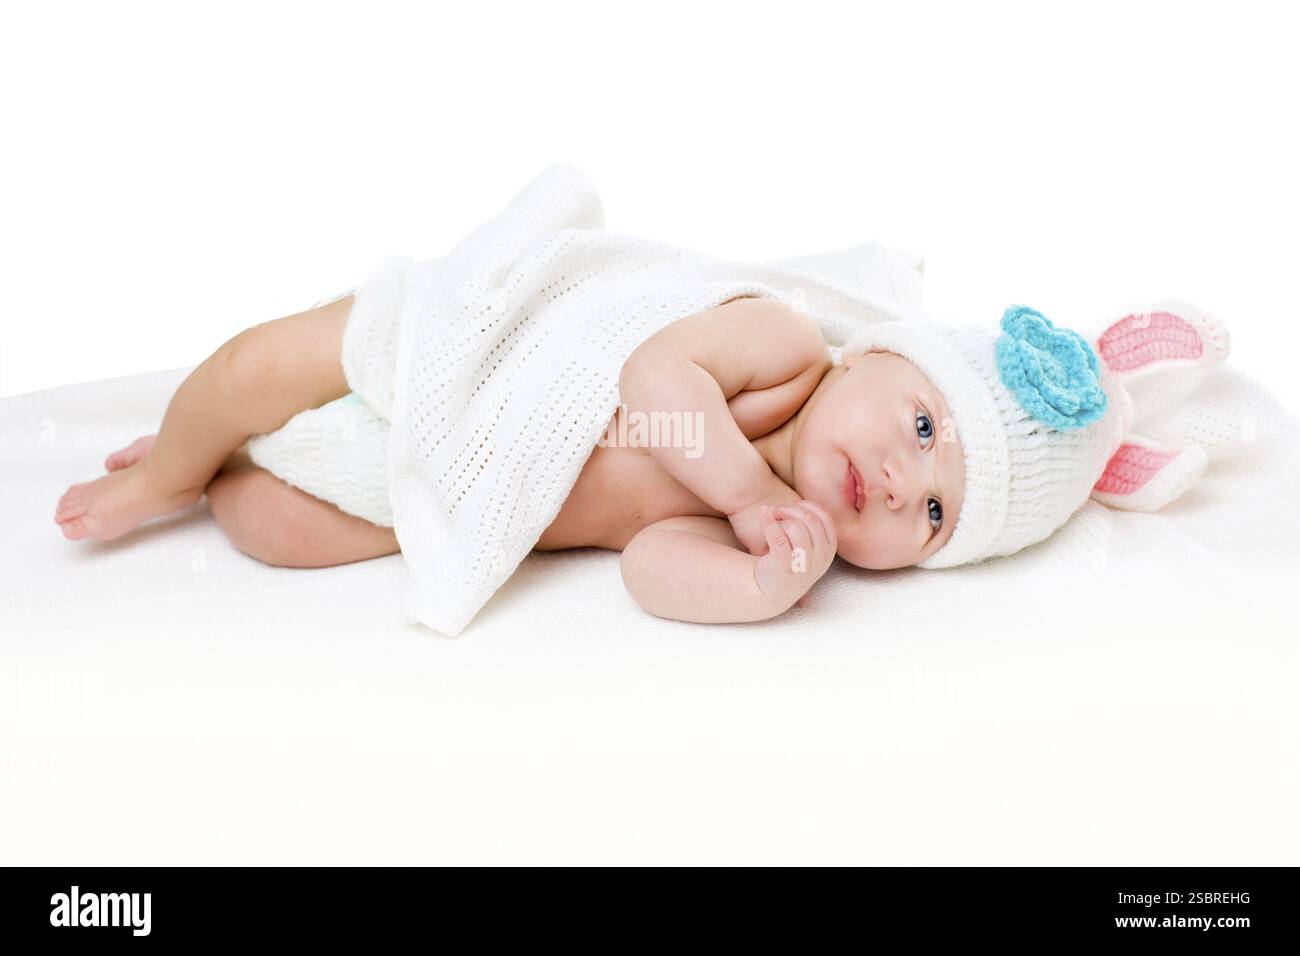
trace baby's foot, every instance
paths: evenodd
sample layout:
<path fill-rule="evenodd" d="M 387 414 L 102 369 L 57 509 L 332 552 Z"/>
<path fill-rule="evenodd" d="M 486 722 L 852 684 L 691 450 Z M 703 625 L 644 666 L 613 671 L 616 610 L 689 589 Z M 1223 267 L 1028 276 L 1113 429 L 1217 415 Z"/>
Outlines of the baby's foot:
<path fill-rule="evenodd" d="M 66 538 L 73 540 L 83 539 L 110 540 L 123 535 L 149 519 L 174 513 L 197 501 L 202 494 L 202 489 L 177 493 L 163 492 L 155 487 L 145 467 L 146 461 L 141 458 L 131 464 L 120 467 L 92 482 L 72 485 L 58 501 L 55 518 Z M 130 452 L 133 445 L 119 454 Z"/>
<path fill-rule="evenodd" d="M 126 447 L 109 455 L 105 462 L 105 467 L 108 472 L 113 472 L 127 467 L 142 459 L 152 446 L 157 437 L 156 433 L 140 437 Z"/>

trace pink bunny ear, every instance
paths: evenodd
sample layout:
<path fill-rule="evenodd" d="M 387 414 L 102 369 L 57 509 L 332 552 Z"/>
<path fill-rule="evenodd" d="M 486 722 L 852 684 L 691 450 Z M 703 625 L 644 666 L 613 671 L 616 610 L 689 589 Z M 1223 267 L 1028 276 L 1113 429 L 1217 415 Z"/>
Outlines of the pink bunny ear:
<path fill-rule="evenodd" d="M 1161 444 L 1141 436 L 1129 434 L 1108 462 L 1106 468 L 1091 492 L 1091 497 L 1108 506 L 1125 510 L 1150 512 L 1157 510 L 1178 497 L 1193 484 L 1206 468 L 1208 456 L 1196 445 L 1178 446 Z"/>
<path fill-rule="evenodd" d="M 1175 300 L 1162 300 L 1130 313 L 1110 325 L 1096 338 L 1096 350 L 1112 372 L 1124 380 L 1168 368 L 1200 368 L 1220 363 L 1226 359 L 1230 350 L 1230 339 L 1226 327 L 1217 319 L 1192 304 Z"/>

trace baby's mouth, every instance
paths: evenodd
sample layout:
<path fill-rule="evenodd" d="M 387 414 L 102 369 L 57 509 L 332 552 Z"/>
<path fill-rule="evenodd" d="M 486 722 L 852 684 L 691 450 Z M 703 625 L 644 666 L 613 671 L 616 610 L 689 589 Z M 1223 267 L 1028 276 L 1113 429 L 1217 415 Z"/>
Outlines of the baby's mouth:
<path fill-rule="evenodd" d="M 863 484 L 860 475 L 850 462 L 847 468 L 842 490 L 847 504 L 856 511 L 860 513 L 865 503 L 865 496 Z"/>

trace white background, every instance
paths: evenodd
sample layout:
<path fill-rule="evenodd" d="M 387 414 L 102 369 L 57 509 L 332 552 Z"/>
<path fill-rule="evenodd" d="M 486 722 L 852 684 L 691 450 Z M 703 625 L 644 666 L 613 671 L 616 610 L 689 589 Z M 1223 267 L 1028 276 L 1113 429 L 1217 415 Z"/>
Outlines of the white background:
<path fill-rule="evenodd" d="M 928 302 L 940 315 L 996 321 L 1005 305 L 1021 301 L 1076 327 L 1101 322 L 1135 299 L 1182 296 L 1222 315 L 1234 333 L 1234 362 L 1298 407 L 1300 386 L 1290 368 L 1300 340 L 1292 272 L 1300 257 L 1300 158 L 1294 114 L 1300 71 L 1290 31 L 1261 5 L 1011 4 L 711 3 L 691 1 L 639 5 L 552 2 L 535 4 L 255 3 L 48 3 L 5 6 L 0 204 L 0 395 L 196 363 L 243 327 L 297 311 L 361 280 L 384 255 L 442 256 L 462 234 L 499 210 L 545 163 L 566 158 L 586 168 L 602 193 L 610 226 L 732 257 L 782 257 L 878 239 L 924 255 Z"/>
<path fill-rule="evenodd" d="M 58 493 L 147 426 L 181 377 L 171 374 L 4 402 L 0 455 L 0 864 L 513 862 L 1271 864 L 1298 862 L 1297 644 L 1278 611 L 1294 588 L 1297 512 L 1284 485 L 1300 458 L 1216 468 L 1162 515 L 1114 513 L 1095 505 L 1038 549 L 952 573 L 832 571 L 809 608 L 754 626 L 702 628 L 651 619 L 622 591 L 615 555 L 590 550 L 529 557 L 462 639 L 395 625 L 397 556 L 313 572 L 267 568 L 233 550 L 203 507 L 105 546 L 64 542 L 50 519 Z M 1300 409 L 1294 270 L 1298 197 L 1294 33 L 1260 5 L 694 3 L 642 4 L 12 4 L 1 8 L 0 395 L 195 364 L 242 327 L 291 313 L 360 281 L 385 255 L 440 256 L 551 161 L 576 161 L 598 185 L 611 227 L 738 258 L 786 257 L 879 239 L 926 256 L 926 298 L 938 315 L 994 321 L 1015 301 L 1081 328 L 1148 297 L 1182 296 L 1222 315 L 1234 335 L 1233 363 Z M 58 442 L 38 441 L 44 421 L 59 422 Z"/>

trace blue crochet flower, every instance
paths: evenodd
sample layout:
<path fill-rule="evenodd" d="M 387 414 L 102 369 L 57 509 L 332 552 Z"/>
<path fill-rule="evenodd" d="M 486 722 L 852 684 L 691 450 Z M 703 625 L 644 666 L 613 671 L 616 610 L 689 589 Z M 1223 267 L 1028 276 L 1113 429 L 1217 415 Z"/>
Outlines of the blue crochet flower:
<path fill-rule="evenodd" d="M 1058 430 L 1080 429 L 1103 416 L 1107 405 L 1107 397 L 1098 380 L 1098 359 L 1090 346 L 1078 333 L 1066 328 L 1057 328 L 1041 313 L 1022 304 L 1006 308 L 1001 321 L 1003 332 L 996 343 L 996 358 L 1001 378 L 1028 413 Z"/>

